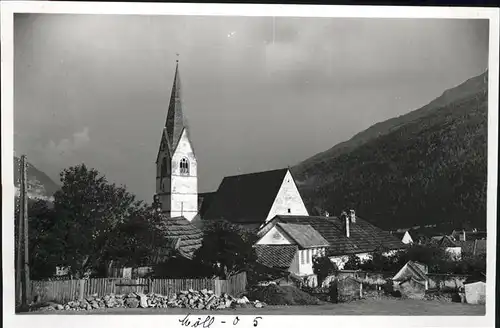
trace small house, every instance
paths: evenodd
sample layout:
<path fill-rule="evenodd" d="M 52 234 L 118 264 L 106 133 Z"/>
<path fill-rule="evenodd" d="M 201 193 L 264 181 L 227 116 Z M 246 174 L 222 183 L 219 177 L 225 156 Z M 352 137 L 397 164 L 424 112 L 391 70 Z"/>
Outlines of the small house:
<path fill-rule="evenodd" d="M 472 304 L 485 304 L 486 300 L 486 283 L 483 281 L 476 281 L 478 282 L 469 283 L 464 285 L 465 295 L 465 299 L 467 303 Z"/>
<path fill-rule="evenodd" d="M 388 253 L 400 250 L 406 247 L 402 242 L 388 232 L 382 230 L 357 216 L 352 209 L 349 214 L 342 213 L 341 217 L 327 216 L 329 217 L 288 215 L 277 215 L 262 227 L 258 232 L 258 236 L 262 238 L 272 230 L 279 224 L 296 225 L 309 226 L 316 231 L 329 243 L 325 248 L 325 255 L 329 257 L 331 261 L 335 263 L 339 269 L 343 269 L 350 255 L 354 254 L 359 257 L 361 261 L 369 259 L 370 254 L 381 247 L 387 250 Z M 318 253 L 314 253 L 306 255 L 306 261 Z"/>
<path fill-rule="evenodd" d="M 461 241 L 467 241 L 484 240 L 486 239 L 487 233 L 484 231 L 479 231 L 475 229 L 470 231 L 462 230 L 453 230 L 452 234 L 451 234 L 456 240 Z"/>
<path fill-rule="evenodd" d="M 257 241 L 255 245 L 258 261 L 263 264 L 272 267 L 285 269 L 299 276 L 305 276 L 313 274 L 312 260 L 314 256 L 324 254 L 326 247 L 330 244 L 315 229 L 308 225 L 278 223 L 270 229 Z"/>
<path fill-rule="evenodd" d="M 444 249 L 451 257 L 452 258 L 458 260 L 461 258 L 462 254 L 462 248 L 459 242 L 455 241 L 453 237 L 448 235 L 444 235 L 442 236 L 436 236 L 432 237 L 432 243 L 433 243 L 439 247 Z"/>
<path fill-rule="evenodd" d="M 428 280 L 427 276 L 428 272 L 428 268 L 427 265 L 417 262 L 412 261 L 408 261 L 396 274 L 392 279 L 393 281 L 393 286 L 395 290 L 399 290 L 402 294 L 409 298 L 415 298 L 420 299 L 425 296 L 425 292 L 428 288 Z"/>
<path fill-rule="evenodd" d="M 391 234 L 399 239 L 404 244 L 411 244 L 414 242 L 408 230 L 406 231 L 400 231 L 392 232 Z"/>

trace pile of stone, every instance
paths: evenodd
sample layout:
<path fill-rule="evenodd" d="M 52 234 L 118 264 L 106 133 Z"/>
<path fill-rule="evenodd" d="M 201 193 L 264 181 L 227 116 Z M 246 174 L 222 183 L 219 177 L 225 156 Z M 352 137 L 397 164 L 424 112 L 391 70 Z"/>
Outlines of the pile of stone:
<path fill-rule="evenodd" d="M 148 294 L 138 293 L 131 293 L 124 295 L 119 295 L 111 294 L 100 297 L 97 295 L 93 295 L 82 300 L 76 301 L 71 301 L 63 305 L 59 304 L 51 304 L 43 308 L 43 310 L 66 310 L 81 311 L 105 308 L 184 308 L 204 310 L 218 310 L 230 308 L 249 307 L 261 308 L 267 305 L 263 302 L 257 301 L 250 301 L 244 296 L 240 298 L 235 298 L 225 293 L 219 296 L 215 295 L 213 291 L 204 289 L 199 292 L 192 289 L 168 296 L 165 296 L 153 293 Z"/>

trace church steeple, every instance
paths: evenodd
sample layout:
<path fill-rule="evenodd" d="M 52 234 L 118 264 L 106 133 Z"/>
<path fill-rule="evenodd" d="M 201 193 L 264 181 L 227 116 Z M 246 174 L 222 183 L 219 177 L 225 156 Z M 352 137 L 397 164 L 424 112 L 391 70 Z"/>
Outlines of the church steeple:
<path fill-rule="evenodd" d="M 176 67 L 172 89 L 171 94 L 165 126 L 167 140 L 172 151 L 175 149 L 185 127 L 184 124 L 184 120 L 182 108 L 181 92 L 181 88 L 178 59 L 176 62 Z"/>
<path fill-rule="evenodd" d="M 181 93 L 181 87 L 178 61 L 177 61 L 169 105 L 165 125 L 162 131 L 162 136 L 156 162 L 156 193 L 154 198 L 156 205 L 161 211 L 171 217 L 183 216 L 190 221 L 196 216 L 198 209 L 197 168 L 197 160 L 189 137 L 188 128 L 184 120 L 182 108 Z"/>

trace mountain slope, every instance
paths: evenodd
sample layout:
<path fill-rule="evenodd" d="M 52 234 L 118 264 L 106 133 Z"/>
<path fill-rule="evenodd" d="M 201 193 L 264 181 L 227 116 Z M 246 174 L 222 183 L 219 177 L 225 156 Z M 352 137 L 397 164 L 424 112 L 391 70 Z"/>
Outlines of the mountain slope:
<path fill-rule="evenodd" d="M 297 165 L 292 170 L 300 191 L 309 207 L 318 206 L 335 214 L 347 207 L 354 207 L 362 217 L 383 228 L 390 229 L 424 224 L 449 223 L 456 228 L 468 224 L 482 228 L 486 226 L 486 173 L 487 151 L 486 147 L 487 129 L 487 72 L 473 78 L 454 88 L 446 91 L 438 98 L 422 108 L 405 115 L 375 125 L 344 142 Z"/>
<path fill-rule="evenodd" d="M 29 162 L 27 164 L 28 190 L 29 198 L 38 198 L 47 199 L 51 198 L 54 194 L 60 187 L 51 179 L 43 172 L 39 170 Z M 20 166 L 20 160 L 18 157 L 14 157 L 14 182 L 16 189 L 16 194 L 19 190 Z"/>
<path fill-rule="evenodd" d="M 311 167 L 314 173 L 314 166 L 320 163 L 326 163 L 336 157 L 349 152 L 369 141 L 391 132 L 407 123 L 417 120 L 442 107 L 458 101 L 470 98 L 479 93 L 487 91 L 487 82 L 488 70 L 486 72 L 478 76 L 472 78 L 454 88 L 446 90 L 442 95 L 421 108 L 404 115 L 380 122 L 357 134 L 347 141 L 338 144 L 326 151 L 317 154 L 302 162 L 294 167 L 294 173 L 303 180 L 308 180 Z"/>

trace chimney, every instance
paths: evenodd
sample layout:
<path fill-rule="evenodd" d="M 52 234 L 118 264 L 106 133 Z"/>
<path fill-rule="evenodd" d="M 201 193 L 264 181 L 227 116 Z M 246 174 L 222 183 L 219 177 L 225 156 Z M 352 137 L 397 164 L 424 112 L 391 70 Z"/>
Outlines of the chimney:
<path fill-rule="evenodd" d="M 346 212 L 344 210 L 341 214 L 341 219 L 344 220 L 345 229 L 346 237 L 349 238 L 350 236 L 350 219 Z"/>
<path fill-rule="evenodd" d="M 352 223 L 356 223 L 356 219 L 355 210 L 351 209 L 350 212 L 350 220 Z"/>

